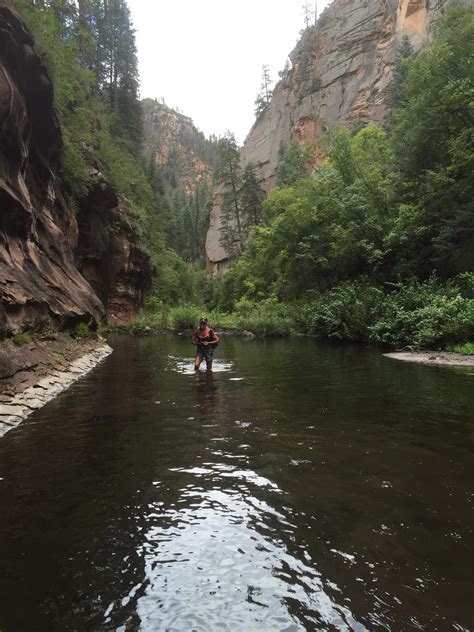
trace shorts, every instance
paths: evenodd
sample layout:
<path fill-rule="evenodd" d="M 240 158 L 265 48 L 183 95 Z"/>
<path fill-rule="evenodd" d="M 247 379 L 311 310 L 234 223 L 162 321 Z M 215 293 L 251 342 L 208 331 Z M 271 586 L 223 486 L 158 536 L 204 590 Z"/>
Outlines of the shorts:
<path fill-rule="evenodd" d="M 212 347 L 208 347 L 198 346 L 197 348 L 196 357 L 200 357 L 206 360 L 206 362 L 211 362 L 213 359 L 214 352 L 214 348 Z"/>

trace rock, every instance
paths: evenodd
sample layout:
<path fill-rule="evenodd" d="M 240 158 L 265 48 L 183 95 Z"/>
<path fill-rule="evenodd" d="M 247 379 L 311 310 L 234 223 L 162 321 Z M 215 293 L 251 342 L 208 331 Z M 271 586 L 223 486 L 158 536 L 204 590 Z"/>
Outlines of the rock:
<path fill-rule="evenodd" d="M 112 353 L 112 349 L 104 343 L 101 347 L 97 348 L 77 359 L 63 372 L 58 375 L 50 375 L 7 399 L 7 395 L 4 395 L 0 404 L 0 437 L 46 403 L 92 369 L 103 359 Z"/>
<path fill-rule="evenodd" d="M 1 220 L 0 259 L 0 336 L 27 329 L 54 328 L 83 320 L 101 321 L 104 311 L 103 306 L 87 281 L 79 272 L 74 263 L 73 250 L 77 241 L 77 223 L 62 194 L 58 177 L 62 151 L 62 136 L 53 105 L 53 86 L 42 58 L 36 53 L 31 35 L 11 5 L 0 0 L 0 176 Z"/>
<path fill-rule="evenodd" d="M 154 99 L 147 98 L 142 101 L 144 120 L 144 157 L 153 159 L 158 169 L 168 172 L 164 183 L 166 188 L 168 178 L 174 179 L 176 186 L 183 190 L 189 195 L 195 195 L 200 185 L 212 185 L 212 167 L 217 151 L 216 144 L 206 139 L 202 133 L 195 126 L 192 119 Z"/>
<path fill-rule="evenodd" d="M 325 10 L 315 26 L 307 30 L 291 54 L 292 68 L 289 74 L 276 85 L 270 104 L 258 118 L 246 139 L 242 151 L 242 165 L 252 161 L 257 170 L 262 188 L 268 193 L 276 185 L 276 172 L 281 153 L 292 141 L 314 141 L 335 122 L 341 123 L 382 121 L 385 113 L 384 92 L 389 81 L 399 45 L 404 35 L 409 36 L 416 50 L 427 40 L 428 27 L 441 8 L 446 4 L 446 0 L 334 0 Z M 216 274 L 226 270 L 228 266 L 227 254 L 220 244 L 222 187 L 217 187 L 214 193 L 214 201 L 206 243 L 208 269 Z"/>
<path fill-rule="evenodd" d="M 8 404 L 0 404 L 0 416 L 2 419 L 6 417 L 15 416 L 21 417 L 25 411 L 24 407 L 18 405 Z"/>
<path fill-rule="evenodd" d="M 97 184 L 81 202 L 77 217 L 79 229 L 79 239 L 76 251 L 76 261 L 78 268 L 94 289 L 105 307 L 108 321 L 114 323 L 126 323 L 135 320 L 143 304 L 146 294 L 151 286 L 153 269 L 150 258 L 139 246 L 139 233 L 137 213 L 130 203 L 124 198 L 117 195 L 109 183 L 98 179 Z"/>
<path fill-rule="evenodd" d="M 255 338 L 255 334 L 252 333 L 252 332 L 245 330 L 242 331 L 242 336 L 246 338 L 251 339 Z"/>
<path fill-rule="evenodd" d="M 41 56 L 36 52 L 31 34 L 11 4 L 5 0 L 0 0 L 0 188 L 1 210 L 0 263 L 0 337 L 27 330 L 62 329 L 84 322 L 94 325 L 100 322 L 106 313 L 112 321 L 129 321 L 136 318 L 151 284 L 152 268 L 149 256 L 140 248 L 137 214 L 128 200 L 119 196 L 102 174 L 99 166 L 91 166 L 91 173 L 97 182 L 80 202 L 77 217 L 66 204 L 58 175 L 62 158 L 63 142 L 60 128 L 53 104 L 53 85 Z M 11 374 L 11 368 L 7 359 L 0 356 L 0 379 Z"/>

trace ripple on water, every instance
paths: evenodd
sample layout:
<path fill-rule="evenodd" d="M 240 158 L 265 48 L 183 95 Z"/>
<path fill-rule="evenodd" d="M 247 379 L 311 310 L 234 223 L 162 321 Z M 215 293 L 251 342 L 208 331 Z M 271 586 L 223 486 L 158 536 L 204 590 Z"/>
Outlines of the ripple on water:
<path fill-rule="evenodd" d="M 219 463 L 186 469 L 172 470 L 178 474 L 193 475 L 199 482 L 204 478 L 217 480 L 235 476 L 243 485 L 232 484 L 231 489 L 215 487 L 205 491 L 201 486 L 185 487 L 180 490 L 179 506 L 164 508 L 161 503 L 150 506 L 147 529 L 140 554 L 145 564 L 145 588 L 138 598 L 136 608 L 141 620 L 141 630 L 156 630 L 161 629 L 206 631 L 211 630 L 302 630 L 314 625 L 328 625 L 340 630 L 365 631 L 365 627 L 356 621 L 347 607 L 335 603 L 326 592 L 321 578 L 308 555 L 302 560 L 294 556 L 281 536 L 282 532 L 292 532 L 295 528 L 286 514 L 249 493 L 251 485 L 267 487 L 281 497 L 282 491 L 273 482 L 249 470 L 243 470 Z"/>
<path fill-rule="evenodd" d="M 194 362 L 194 357 L 190 358 L 181 358 L 171 355 L 167 355 L 167 370 L 175 371 L 176 372 L 187 375 L 195 375 Z M 228 372 L 232 371 L 234 367 L 234 363 L 217 360 L 214 360 L 212 369 L 213 373 Z"/>

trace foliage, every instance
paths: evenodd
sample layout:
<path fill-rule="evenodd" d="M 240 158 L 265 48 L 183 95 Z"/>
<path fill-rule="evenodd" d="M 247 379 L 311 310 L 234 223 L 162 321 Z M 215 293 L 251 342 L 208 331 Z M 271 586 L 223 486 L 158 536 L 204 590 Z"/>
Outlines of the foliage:
<path fill-rule="evenodd" d="M 154 187 L 157 211 L 166 244 L 176 252 L 182 259 L 191 264 L 204 264 L 205 242 L 209 225 L 209 219 L 212 206 L 212 192 L 209 186 L 205 182 L 198 186 L 194 194 L 188 192 L 181 187 L 170 188 L 165 191 Z"/>
<path fill-rule="evenodd" d="M 79 341 L 90 336 L 92 332 L 89 327 L 86 323 L 80 323 L 71 330 L 70 334 L 72 338 Z"/>
<path fill-rule="evenodd" d="M 277 181 L 279 186 L 294 186 L 297 182 L 308 174 L 308 165 L 314 156 L 315 148 L 309 143 L 302 144 L 293 140 L 283 153 L 279 162 L 277 172 Z"/>
<path fill-rule="evenodd" d="M 397 285 L 394 292 L 389 293 L 385 298 L 377 320 L 371 328 L 371 339 L 378 342 L 396 345 L 413 344 L 420 347 L 440 347 L 456 341 L 461 342 L 471 340 L 474 335 L 474 300 L 462 298 L 456 283 L 452 282 L 442 287 L 437 280 L 433 278 L 423 283 L 413 281 L 406 285 Z"/>
<path fill-rule="evenodd" d="M 17 334 L 16 335 L 12 337 L 12 342 L 17 346 L 21 346 L 33 342 L 35 338 L 35 336 L 34 332 L 28 331 L 24 331 L 24 332 Z"/>
<path fill-rule="evenodd" d="M 449 351 L 465 355 L 470 355 L 474 356 L 474 343 L 467 343 L 463 344 L 452 345 L 449 347 Z"/>
<path fill-rule="evenodd" d="M 405 92 L 406 85 L 409 73 L 409 60 L 414 56 L 414 50 L 409 38 L 406 34 L 402 40 L 399 50 L 398 50 L 391 80 L 386 90 L 385 102 L 389 109 L 389 117 L 393 109 L 404 107 L 407 105 L 407 96 Z"/>
<path fill-rule="evenodd" d="M 346 341 L 367 341 L 371 338 L 369 326 L 375 321 L 377 313 L 384 298 L 383 293 L 380 289 L 370 286 L 365 280 L 355 282 L 345 282 L 329 290 L 315 300 L 308 303 L 303 311 L 304 322 L 299 321 L 301 328 L 308 333 L 317 334 L 322 334 L 328 337 Z"/>
<path fill-rule="evenodd" d="M 257 117 L 261 115 L 266 109 L 270 103 L 273 92 L 271 88 L 271 84 L 272 82 L 269 71 L 269 65 L 262 65 L 262 81 L 260 89 L 255 101 L 255 113 Z"/>
<path fill-rule="evenodd" d="M 462 289 L 471 283 L 474 269 L 474 65 L 474 7 L 456 3 L 436 22 L 432 44 L 414 57 L 409 41 L 403 41 L 386 99 L 392 109 L 384 130 L 374 125 L 351 130 L 336 125 L 317 145 L 328 158 L 309 175 L 309 166 L 314 163 L 314 149 L 294 142 L 279 161 L 278 185 L 263 205 L 263 223 L 255 228 L 242 256 L 233 263 L 214 293 L 217 309 L 236 310 L 241 301 L 280 302 L 300 305 L 295 314 L 297 330 L 349 340 L 433 347 L 472 340 L 473 296 Z M 300 46 L 300 74 L 306 49 L 304 40 Z"/>
<path fill-rule="evenodd" d="M 394 149 L 398 181 L 397 194 L 402 205 L 400 215 L 391 236 L 390 245 L 392 249 L 400 252 L 402 263 L 406 268 L 417 269 L 421 275 L 428 276 L 435 265 L 439 273 L 447 277 L 465 270 L 474 270 L 474 260 L 472 253 L 474 246 L 474 64 L 474 7 L 460 4 L 451 7 L 435 25 L 433 44 L 407 63 L 408 72 L 403 89 L 404 99 L 399 108 L 392 111 Z"/>
<path fill-rule="evenodd" d="M 239 329 L 249 331 L 258 336 L 285 336 L 291 334 L 295 327 L 295 322 L 291 315 L 291 308 L 274 300 L 269 300 L 258 303 L 243 299 L 236 304 L 235 321 Z"/>
<path fill-rule="evenodd" d="M 218 155 L 214 175 L 215 182 L 221 185 L 222 192 L 221 215 L 221 242 L 230 258 L 234 258 L 243 253 L 255 227 L 262 222 L 262 202 L 264 195 L 259 185 L 254 165 L 248 163 L 242 171 L 240 163 L 240 153 L 235 138 L 231 133 L 227 133 L 219 142 L 218 149 Z"/>
<path fill-rule="evenodd" d="M 195 305 L 191 304 L 182 304 L 170 310 L 170 322 L 173 329 L 180 330 L 190 330 L 196 328 L 203 314 L 201 309 Z"/>

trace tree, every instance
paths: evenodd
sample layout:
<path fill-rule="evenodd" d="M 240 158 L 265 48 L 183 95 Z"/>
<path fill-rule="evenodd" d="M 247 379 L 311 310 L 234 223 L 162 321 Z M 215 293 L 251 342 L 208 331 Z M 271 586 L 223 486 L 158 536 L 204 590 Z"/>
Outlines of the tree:
<path fill-rule="evenodd" d="M 308 172 L 308 165 L 314 154 L 314 148 L 308 143 L 303 144 L 297 141 L 293 141 L 282 154 L 281 158 L 278 165 L 277 174 L 277 182 L 279 186 L 293 186 L 302 178 L 306 176 Z"/>
<path fill-rule="evenodd" d="M 241 181 L 240 152 L 233 133 L 227 132 L 225 136 L 220 139 L 218 146 L 218 156 L 215 169 L 215 179 L 225 187 L 222 205 L 222 231 L 221 240 L 229 255 L 242 254 L 244 247 L 244 237 L 239 196 Z"/>
<path fill-rule="evenodd" d="M 261 86 L 259 92 L 255 101 L 255 114 L 258 116 L 265 110 L 270 102 L 273 93 L 271 87 L 271 79 L 268 65 L 262 65 L 262 81 Z"/>
<path fill-rule="evenodd" d="M 254 226 L 258 226 L 262 224 L 262 203 L 265 197 L 264 193 L 260 187 L 258 181 L 255 167 L 252 163 L 248 163 L 243 170 L 240 192 L 240 201 L 243 219 L 246 228 L 249 229 Z"/>
<path fill-rule="evenodd" d="M 409 38 L 405 35 L 402 40 L 400 47 L 397 54 L 391 80 L 387 87 L 385 95 L 385 105 L 389 108 L 385 120 L 385 124 L 389 129 L 394 123 L 392 110 L 403 107 L 407 104 L 406 87 L 406 83 L 409 71 L 409 62 L 414 54 L 414 49 Z"/>
<path fill-rule="evenodd" d="M 281 80 L 282 79 L 283 80 L 289 77 L 291 73 L 291 68 L 292 68 L 290 59 L 288 57 L 287 59 L 284 68 L 278 73 Z"/>
<path fill-rule="evenodd" d="M 474 269 L 474 211 L 472 201 L 474 197 L 474 111 L 472 105 L 474 101 L 474 10 L 471 5 L 455 4 L 435 24 L 432 45 L 407 62 L 408 72 L 403 91 L 404 100 L 400 107 L 393 109 L 393 145 L 399 173 L 400 202 L 404 210 L 400 217 L 394 237 L 393 248 L 399 248 L 409 270 L 416 269 L 421 276 L 429 276 L 435 265 L 439 274 L 448 275 Z"/>
<path fill-rule="evenodd" d="M 305 29 L 308 29 L 315 21 L 315 15 L 314 10 L 312 4 L 309 0 L 304 0 L 302 7 L 302 13 L 304 21 Z"/>

